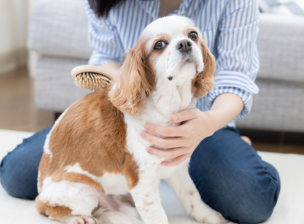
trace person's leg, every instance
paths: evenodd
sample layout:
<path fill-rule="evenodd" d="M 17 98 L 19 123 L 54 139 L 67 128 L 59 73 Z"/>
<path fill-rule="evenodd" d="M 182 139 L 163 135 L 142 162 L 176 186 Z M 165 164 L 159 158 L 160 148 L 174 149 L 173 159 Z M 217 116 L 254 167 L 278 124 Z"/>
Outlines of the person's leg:
<path fill-rule="evenodd" d="M 0 167 L 0 178 L 1 184 L 8 194 L 14 197 L 28 199 L 35 199 L 38 194 L 37 187 L 38 167 L 42 156 L 44 143 L 47 135 L 50 131 L 51 127 L 44 130 L 35 134 L 31 137 L 23 140 L 23 142 L 17 146 L 14 150 L 6 155 L 1 162 Z"/>
<path fill-rule="evenodd" d="M 259 223 L 268 219 L 272 213 L 278 199 L 280 188 L 280 180 L 279 175 L 274 167 L 263 160 L 250 145 L 241 139 L 237 129 L 231 128 L 224 128 L 214 133 L 214 135 L 203 140 L 192 155 L 189 170 L 191 176 L 197 188 L 201 195 L 202 200 L 214 209 L 220 212 L 227 219 L 239 223 Z"/>

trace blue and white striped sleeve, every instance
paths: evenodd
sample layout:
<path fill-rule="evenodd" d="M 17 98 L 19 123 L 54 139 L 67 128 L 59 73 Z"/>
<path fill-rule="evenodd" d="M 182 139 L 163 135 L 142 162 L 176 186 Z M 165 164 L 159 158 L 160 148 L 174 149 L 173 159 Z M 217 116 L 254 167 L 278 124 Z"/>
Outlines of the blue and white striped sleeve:
<path fill-rule="evenodd" d="M 211 92 L 208 95 L 210 102 L 213 102 L 218 95 L 225 93 L 232 93 L 237 95 L 244 101 L 244 107 L 240 114 L 236 117 L 239 118 L 245 116 L 251 111 L 253 94 L 257 94 L 260 90 L 254 82 L 259 68 L 259 58 L 256 43 L 258 31 L 258 25 L 259 13 L 257 4 L 257 0 L 239 0 L 237 1 L 230 1 L 227 5 L 221 22 L 219 26 L 219 33 L 217 41 L 216 63 L 217 65 L 215 73 L 215 86 Z"/>
<path fill-rule="evenodd" d="M 124 55 L 124 49 L 117 31 L 116 26 L 112 24 L 109 17 L 107 18 L 97 18 L 87 1 L 86 6 L 86 12 L 88 19 L 89 41 L 89 45 L 94 49 L 89 61 L 88 64 L 93 65 L 100 66 L 106 62 L 113 61 L 120 62 Z"/>

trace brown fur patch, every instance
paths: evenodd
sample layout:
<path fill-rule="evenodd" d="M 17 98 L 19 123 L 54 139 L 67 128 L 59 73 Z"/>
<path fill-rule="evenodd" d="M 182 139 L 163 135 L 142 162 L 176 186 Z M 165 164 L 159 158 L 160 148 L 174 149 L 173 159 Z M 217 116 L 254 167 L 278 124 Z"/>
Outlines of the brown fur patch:
<path fill-rule="evenodd" d="M 164 49 L 160 50 L 154 50 L 154 48 L 155 44 L 159 41 L 163 41 L 167 43 L 170 43 L 171 39 L 171 38 L 172 37 L 167 34 L 159 34 L 161 35 L 157 35 L 154 39 L 152 46 L 151 44 L 151 48 L 150 50 L 151 54 L 155 57 L 159 56 L 166 50 L 166 46 Z M 170 56 L 170 53 L 169 54 Z"/>
<path fill-rule="evenodd" d="M 56 205 L 55 206 L 51 206 L 48 202 L 42 202 L 38 196 L 35 201 L 36 203 L 36 207 L 39 213 L 43 215 L 50 216 L 55 219 L 57 219 L 59 220 L 71 214 L 72 211 L 68 207 Z"/>
<path fill-rule="evenodd" d="M 204 70 L 195 77 L 192 81 L 192 85 L 191 92 L 194 93 L 196 98 L 200 98 L 204 96 L 209 92 L 210 92 L 214 85 L 214 76 L 215 66 L 216 68 L 215 60 L 212 54 L 202 39 L 200 35 L 199 38 L 199 44 L 200 44 L 203 56 Z"/>
<path fill-rule="evenodd" d="M 196 32 L 197 33 L 199 37 L 198 40 L 194 41 L 195 40 L 191 40 L 198 44 L 200 37 L 201 39 L 200 35 L 200 31 L 195 28 L 190 28 L 186 29 L 187 30 L 183 33 L 188 37 L 190 36 L 188 35 L 192 32 Z"/>
<path fill-rule="evenodd" d="M 47 177 L 51 176 L 53 181 L 67 180 L 73 182 L 79 182 L 90 185 L 103 192 L 102 186 L 86 175 L 75 173 L 69 173 L 62 170 L 65 166 L 72 166 L 78 163 L 81 169 L 97 177 L 101 177 L 105 172 L 125 175 L 129 188 L 132 189 L 138 183 L 138 167 L 132 156 L 127 149 L 126 138 L 127 126 L 124 121 L 124 117 L 123 113 L 113 106 L 108 98 L 108 94 L 110 87 L 106 87 L 104 90 L 87 95 L 82 98 L 70 107 L 58 125 L 52 130 L 49 145 L 51 156 L 45 153 L 43 154 L 39 168 L 40 174 L 39 183 L 39 187 L 42 188 L 43 180 Z"/>
<path fill-rule="evenodd" d="M 146 39 L 142 36 L 137 43 L 134 49 L 131 49 L 117 76 L 119 77 L 116 84 L 120 88 L 116 88 L 110 92 L 110 99 L 114 106 L 118 108 L 121 111 L 128 114 L 135 115 L 139 114 L 142 110 L 145 104 L 146 97 L 151 95 L 152 88 L 156 85 L 155 75 L 149 60 L 151 53 L 146 51 L 145 50 Z"/>
<path fill-rule="evenodd" d="M 101 192 L 104 192 L 104 190 L 102 186 L 98 183 L 92 179 L 90 177 L 83 174 L 75 173 L 73 172 L 59 171 L 52 174 L 52 181 L 58 182 L 64 180 L 71 182 L 79 182 L 93 187 Z"/>

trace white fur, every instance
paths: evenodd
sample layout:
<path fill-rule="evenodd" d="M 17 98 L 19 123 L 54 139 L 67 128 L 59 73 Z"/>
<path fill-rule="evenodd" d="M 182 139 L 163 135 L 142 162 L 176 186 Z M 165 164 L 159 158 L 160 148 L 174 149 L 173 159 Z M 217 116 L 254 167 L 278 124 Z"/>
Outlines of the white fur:
<path fill-rule="evenodd" d="M 106 210 L 100 207 L 93 215 L 97 218 L 100 224 L 104 224 L 102 223 L 109 224 L 142 224 L 141 220 L 139 219 L 138 214 L 136 211 L 136 209 L 130 206 L 124 205 L 125 213 L 111 210 Z"/>
<path fill-rule="evenodd" d="M 194 28 L 193 22 L 185 17 L 171 16 L 153 21 L 143 32 L 143 36 L 149 36 L 149 40 L 146 44 L 146 48 L 152 49 L 153 38 L 160 34 L 167 34 L 172 39 L 162 54 L 156 60 L 155 68 L 157 85 L 152 92 L 152 96 L 147 98 L 143 111 L 137 116 L 124 114 L 124 118 L 127 125 L 127 148 L 134 158 L 139 168 L 139 182 L 130 192 L 133 197 L 137 210 L 145 224 L 168 224 L 168 219 L 161 205 L 158 188 L 161 179 L 165 179 L 170 185 L 188 213 L 192 215 L 198 222 L 205 222 L 214 224 L 226 222 L 221 215 L 202 202 L 199 194 L 188 173 L 188 167 L 189 159 L 175 167 L 164 167 L 159 164 L 166 159 L 149 154 L 146 149 L 152 144 L 139 136 L 144 129 L 143 125 L 147 123 L 164 126 L 177 126 L 171 119 L 171 115 L 180 111 L 190 108 L 194 108 L 196 100 L 191 92 L 191 82 L 198 72 L 202 71 L 204 67 L 201 49 L 197 44 L 186 36 L 185 31 L 189 28 Z M 126 223 L 134 224 L 141 223 L 130 206 L 120 205 L 117 211 L 103 209 L 108 206 L 110 197 L 106 197 L 93 188 L 80 183 L 71 183 L 67 181 L 53 182 L 49 177 L 44 180 L 40 200 L 70 207 L 73 211 L 73 215 L 83 216 L 84 220 L 99 205 L 103 206 L 94 215 L 103 223 L 117 224 Z M 107 173 L 100 178 L 91 175 L 77 165 L 65 167 L 65 171 L 85 174 L 102 185 L 107 194 L 121 195 L 128 192 L 127 182 L 123 175 Z M 176 49 L 176 44 L 183 39 L 191 40 L 193 63 L 184 63 L 182 54 Z M 61 221 L 71 223 L 80 217 L 73 216 Z M 119 88 L 116 84 L 112 89 Z M 173 79 L 169 80 L 170 75 Z"/>
<path fill-rule="evenodd" d="M 62 119 L 64 115 L 65 115 L 69 108 L 67 108 L 59 117 L 55 122 L 55 123 L 52 128 L 50 132 L 47 134 L 44 146 L 44 153 L 48 154 L 50 156 L 50 160 L 52 158 L 52 154 L 49 148 L 49 143 L 51 134 L 54 129 L 59 123 Z M 41 189 L 39 185 L 40 172 L 38 172 L 38 176 L 37 181 L 38 179 L 37 186 L 38 191 L 40 194 Z"/>
<path fill-rule="evenodd" d="M 82 170 L 78 163 L 72 166 L 68 166 L 63 169 L 67 171 L 68 172 L 72 172 L 77 173 L 84 174 L 100 184 L 103 188 L 106 194 L 116 194 L 121 195 L 125 194 L 129 192 L 126 179 L 125 179 L 124 175 L 120 174 L 108 173 L 106 172 L 103 176 L 99 178 L 87 172 Z"/>
<path fill-rule="evenodd" d="M 50 156 L 51 159 L 52 155 L 52 154 L 49 148 L 49 145 L 50 137 L 52 133 L 52 132 L 54 129 L 59 123 L 62 119 L 64 115 L 65 115 L 69 108 L 67 108 L 59 117 L 55 122 L 55 123 L 52 128 L 48 135 L 47 134 L 46 139 L 44 147 L 44 152 Z"/>
<path fill-rule="evenodd" d="M 72 215 L 79 215 L 90 216 L 92 211 L 98 206 L 99 192 L 94 188 L 90 186 L 81 183 L 77 183 L 71 182 L 64 180 L 57 182 L 52 181 L 51 177 L 47 177 L 43 182 L 43 187 L 39 196 L 42 202 L 48 201 L 52 205 L 56 205 L 69 207 L 72 211 Z"/>
<path fill-rule="evenodd" d="M 125 179 L 124 175 L 111 173 L 105 173 L 99 181 L 103 187 L 106 193 L 107 194 L 111 194 L 122 195 L 128 193 L 129 191 L 126 179 Z"/>

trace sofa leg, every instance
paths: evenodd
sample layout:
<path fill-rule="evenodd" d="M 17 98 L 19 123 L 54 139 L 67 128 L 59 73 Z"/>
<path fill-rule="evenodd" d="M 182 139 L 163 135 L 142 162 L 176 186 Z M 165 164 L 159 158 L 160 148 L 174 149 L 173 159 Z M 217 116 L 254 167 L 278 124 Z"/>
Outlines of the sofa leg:
<path fill-rule="evenodd" d="M 54 122 L 57 120 L 62 113 L 63 112 L 54 112 Z"/>

